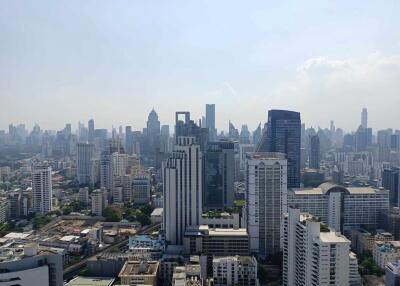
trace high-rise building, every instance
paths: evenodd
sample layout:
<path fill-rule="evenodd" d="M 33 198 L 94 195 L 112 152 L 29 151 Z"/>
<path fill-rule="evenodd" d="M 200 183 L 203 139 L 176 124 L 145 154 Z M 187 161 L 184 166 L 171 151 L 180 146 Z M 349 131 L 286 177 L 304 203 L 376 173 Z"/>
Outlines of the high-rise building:
<path fill-rule="evenodd" d="M 133 135 L 132 128 L 131 126 L 126 126 L 125 129 L 125 149 L 126 153 L 131 155 L 135 152 L 133 152 L 134 148 L 134 139 Z"/>
<path fill-rule="evenodd" d="M 248 129 L 247 125 L 242 125 L 241 130 L 239 137 L 239 143 L 242 144 L 250 144 L 250 133 Z"/>
<path fill-rule="evenodd" d="M 206 104 L 206 118 L 205 116 L 206 124 L 206 128 L 208 128 L 209 133 L 209 137 L 211 141 L 214 141 L 216 138 L 215 118 L 215 104 Z"/>
<path fill-rule="evenodd" d="M 362 110 L 361 117 L 361 126 L 365 129 L 369 128 L 368 127 L 368 115 L 367 108 L 363 108 Z"/>
<path fill-rule="evenodd" d="M 287 162 L 285 158 L 285 154 L 279 153 L 251 153 L 247 155 L 247 178 L 246 187 L 247 191 L 246 208 L 247 225 L 250 241 L 250 251 L 262 257 L 270 257 L 280 251 L 280 245 L 282 230 L 282 221 L 283 213 L 287 212 Z"/>
<path fill-rule="evenodd" d="M 318 219 L 308 214 L 301 214 L 300 210 L 289 208 L 288 213 L 284 217 L 283 261 L 283 286 L 290 286 L 317 285 L 354 285 L 353 283 L 359 279 L 358 270 L 356 266 L 357 262 L 354 258 L 354 254 L 350 253 L 350 241 L 339 233 L 333 231 L 318 221 Z"/>
<path fill-rule="evenodd" d="M 94 145 L 90 143 L 78 143 L 77 146 L 77 179 L 80 185 L 81 184 L 88 184 L 90 183 L 91 173 L 91 168 L 92 160 L 94 152 Z"/>
<path fill-rule="evenodd" d="M 394 168 L 384 169 L 382 173 L 382 187 L 388 190 L 389 190 L 389 195 L 390 205 L 396 207 L 400 207 L 400 200 L 399 196 L 400 184 L 400 168 L 396 167 L 392 167 Z"/>
<path fill-rule="evenodd" d="M 38 165 L 33 168 L 32 174 L 32 197 L 33 209 L 35 213 L 45 214 L 52 211 L 52 176 L 51 171 L 52 173 L 51 167 L 44 165 Z"/>
<path fill-rule="evenodd" d="M 233 285 L 252 286 L 258 286 L 259 284 L 257 276 L 257 261 L 255 257 L 247 256 L 226 256 L 220 257 L 218 256 L 212 259 L 214 285 L 217 286 Z"/>
<path fill-rule="evenodd" d="M 234 197 L 234 143 L 229 141 L 222 141 L 218 142 L 210 142 L 203 157 L 204 163 L 204 175 L 203 208 L 208 209 L 215 209 L 224 210 L 222 209 L 233 207 Z"/>
<path fill-rule="evenodd" d="M 257 128 L 257 129 L 253 131 L 252 139 L 252 143 L 254 146 L 255 147 L 257 146 L 259 141 L 261 138 L 261 123 L 260 123 Z"/>
<path fill-rule="evenodd" d="M 228 134 L 230 139 L 234 140 L 238 140 L 239 138 L 239 133 L 238 128 L 237 130 L 231 121 L 229 121 L 229 134 Z"/>
<path fill-rule="evenodd" d="M 207 128 L 202 128 L 196 124 L 193 120 L 190 119 L 190 112 L 184 111 L 186 112 L 176 112 L 175 121 L 175 144 L 177 144 L 178 138 L 182 136 L 189 137 L 194 137 L 196 144 L 199 144 L 201 152 L 203 152 L 206 150 L 209 139 L 209 133 Z M 179 117 L 184 116 L 184 121 Z"/>
<path fill-rule="evenodd" d="M 183 245 L 183 237 L 187 226 L 199 225 L 202 212 L 202 156 L 199 145 L 195 143 L 195 137 L 184 137 L 182 136 L 177 138 L 177 142 L 175 149 L 171 155 L 163 164 L 164 212 L 164 226 L 166 239 L 170 244 Z"/>
<path fill-rule="evenodd" d="M 142 177 L 137 177 L 133 179 L 132 183 L 133 195 L 133 199 L 135 203 L 140 204 L 146 204 L 150 202 L 150 182 L 149 178 L 145 176 L 140 176 Z"/>
<path fill-rule="evenodd" d="M 92 215 L 101 216 L 104 210 L 108 205 L 107 194 L 107 190 L 103 189 L 96 189 L 98 190 L 94 190 L 91 194 L 91 207 Z"/>
<path fill-rule="evenodd" d="M 89 143 L 94 143 L 95 133 L 95 129 L 94 120 L 92 119 L 91 118 L 88 122 L 88 139 Z"/>
<path fill-rule="evenodd" d="M 258 152 L 278 152 L 286 154 L 288 167 L 288 188 L 296 188 L 300 187 L 300 161 L 301 131 L 301 124 L 300 113 L 291 111 L 281 110 L 270 110 L 268 113 L 268 121 L 266 129 L 262 137 L 256 150 Z"/>
<path fill-rule="evenodd" d="M 363 226 L 368 228 L 375 229 L 379 222 L 379 213 L 389 210 L 389 194 L 387 190 L 377 189 L 369 187 L 348 187 L 348 188 L 330 183 L 322 183 L 318 188 L 300 189 L 292 189 L 288 191 L 288 206 L 300 209 L 302 212 L 306 212 L 318 218 L 324 223 L 329 225 L 332 229 L 345 234 L 349 234 L 351 230 Z"/>
<path fill-rule="evenodd" d="M 315 135 L 310 138 L 310 147 L 309 164 L 309 168 L 312 169 L 319 169 L 320 167 L 320 141 L 318 135 Z"/>

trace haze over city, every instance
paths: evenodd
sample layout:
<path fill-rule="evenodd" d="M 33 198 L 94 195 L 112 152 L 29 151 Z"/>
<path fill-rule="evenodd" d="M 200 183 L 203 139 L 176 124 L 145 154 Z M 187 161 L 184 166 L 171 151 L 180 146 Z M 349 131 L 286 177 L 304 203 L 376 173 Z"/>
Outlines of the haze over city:
<path fill-rule="evenodd" d="M 266 110 L 275 108 L 297 110 L 302 113 L 302 121 L 308 126 L 328 127 L 331 120 L 347 131 L 358 128 L 359 110 L 366 106 L 369 110 L 371 128 L 393 127 L 400 118 L 397 110 L 400 103 L 400 66 L 399 1 L 323 1 L 291 2 L 253 1 L 249 3 L 234 1 L 164 1 L 156 3 L 145 1 L 0 1 L 0 95 L 1 103 L 0 128 L 6 128 L 9 123 L 24 123 L 31 128 L 35 122 L 45 129 L 61 129 L 67 121 L 76 126 L 76 122 L 95 118 L 97 126 L 106 128 L 127 124 L 138 130 L 144 125 L 149 112 L 154 107 L 163 123 L 173 124 L 175 110 L 192 110 L 192 118 L 199 119 L 204 111 L 203 104 L 211 102 L 217 105 L 216 128 L 227 131 L 229 119 L 238 125 L 246 122 L 252 130 L 266 121 Z"/>

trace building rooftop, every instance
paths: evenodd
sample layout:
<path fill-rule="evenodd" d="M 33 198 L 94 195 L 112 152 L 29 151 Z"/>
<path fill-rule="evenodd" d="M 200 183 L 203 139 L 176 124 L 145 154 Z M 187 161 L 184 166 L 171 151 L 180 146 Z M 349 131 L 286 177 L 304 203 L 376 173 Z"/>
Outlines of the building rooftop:
<path fill-rule="evenodd" d="M 163 208 L 155 208 L 151 214 L 151 216 L 162 216 L 163 214 Z"/>
<path fill-rule="evenodd" d="M 337 185 L 330 183 L 324 183 L 319 186 L 315 188 L 299 189 L 292 189 L 292 193 L 293 192 L 297 195 L 329 195 L 330 192 L 341 192 L 352 195 L 363 194 L 371 194 L 386 193 L 389 191 L 370 187 L 346 187 Z"/>
<path fill-rule="evenodd" d="M 322 242 L 329 243 L 337 243 L 346 242 L 350 242 L 347 238 L 340 234 L 331 231 L 329 232 L 321 232 L 320 235 L 320 239 Z"/>
<path fill-rule="evenodd" d="M 94 277 L 84 277 L 78 276 L 65 285 L 66 286 L 111 286 L 113 283 L 115 279 L 114 278 Z"/>
<path fill-rule="evenodd" d="M 143 261 L 127 261 L 124 265 L 122 269 L 119 274 L 119 277 L 126 276 L 138 276 L 136 275 L 145 276 L 152 276 L 156 275 L 158 270 L 159 262 L 155 261 L 149 261 L 151 262 Z"/>
<path fill-rule="evenodd" d="M 199 235 L 207 234 L 211 236 L 248 236 L 247 229 L 245 228 L 240 228 L 236 229 L 232 228 L 211 228 L 210 229 L 208 225 L 201 225 L 197 226 L 191 226 L 186 229 L 185 234 L 186 235 Z"/>

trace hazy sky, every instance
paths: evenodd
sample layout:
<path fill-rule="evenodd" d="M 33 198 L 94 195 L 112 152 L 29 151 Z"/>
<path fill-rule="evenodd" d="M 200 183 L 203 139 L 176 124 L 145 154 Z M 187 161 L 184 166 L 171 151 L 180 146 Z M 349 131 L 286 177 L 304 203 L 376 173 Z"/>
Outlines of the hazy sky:
<path fill-rule="evenodd" d="M 204 103 L 216 103 L 217 127 L 226 130 L 230 118 L 237 127 L 246 122 L 251 130 L 266 119 L 266 110 L 275 108 L 296 110 L 302 112 L 302 119 L 307 125 L 328 126 L 331 118 L 338 126 L 353 130 L 359 125 L 361 108 L 367 106 L 371 125 L 375 128 L 393 127 L 400 128 L 400 1 L 265 1 L 215 1 L 156 1 L 146 0 L 108 1 L 0 0 L 0 128 L 6 128 L 9 123 L 26 123 L 30 128 L 35 121 L 45 129 L 61 129 L 66 122 L 86 121 L 93 116 L 97 127 L 110 127 L 114 125 L 131 125 L 136 129 L 142 128 L 152 107 L 156 110 L 162 123 L 172 124 L 175 110 L 189 110 L 197 120 L 205 111 Z"/>

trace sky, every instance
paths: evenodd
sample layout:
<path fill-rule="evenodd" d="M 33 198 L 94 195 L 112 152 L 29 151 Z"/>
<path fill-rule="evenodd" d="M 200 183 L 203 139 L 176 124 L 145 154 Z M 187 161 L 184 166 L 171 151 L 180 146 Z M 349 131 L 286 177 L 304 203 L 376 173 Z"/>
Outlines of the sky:
<path fill-rule="evenodd" d="M 9 123 L 24 123 L 31 128 L 35 122 L 45 129 L 61 129 L 68 122 L 76 126 L 77 122 L 94 118 L 97 128 L 111 128 L 111 126 L 130 125 L 137 131 L 145 126 L 148 114 L 154 106 L 162 124 L 173 124 L 175 111 L 191 111 L 193 119 L 199 119 L 205 112 L 205 103 L 216 103 L 216 124 L 218 129 L 227 131 L 229 119 L 238 127 L 246 123 L 252 131 L 261 123 L 265 123 L 268 109 L 287 109 L 301 112 L 302 120 L 307 126 L 327 127 L 332 119 L 337 127 L 352 131 L 360 125 L 361 109 L 367 106 L 369 114 L 369 125 L 375 129 L 400 127 L 400 1 L 324 1 L 248 1 L 220 0 L 200 1 L 148 0 L 104 1 L 44 0 L 38 1 L 0 0 L 0 129 L 6 129 Z"/>

